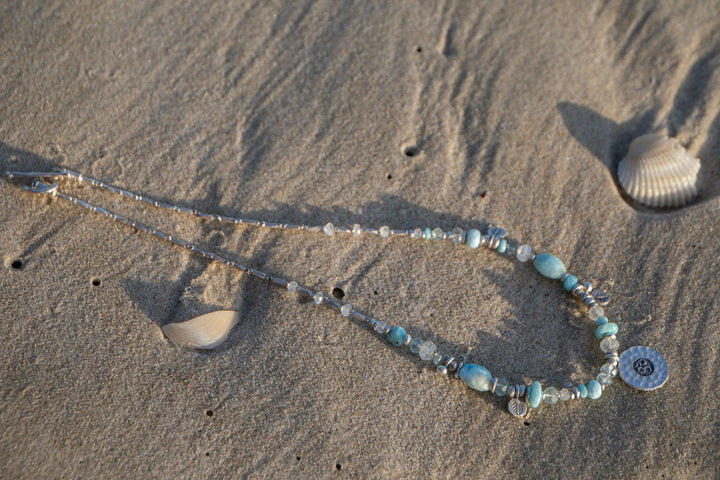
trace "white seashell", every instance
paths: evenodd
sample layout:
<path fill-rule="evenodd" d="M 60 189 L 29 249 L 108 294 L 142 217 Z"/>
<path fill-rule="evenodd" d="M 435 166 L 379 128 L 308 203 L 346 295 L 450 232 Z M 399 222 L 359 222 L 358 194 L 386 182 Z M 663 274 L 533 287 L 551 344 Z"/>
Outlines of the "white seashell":
<path fill-rule="evenodd" d="M 697 196 L 697 177 L 700 167 L 700 160 L 694 157 L 675 140 L 661 134 L 648 134 L 637 138 L 631 143 L 628 153 L 618 166 L 618 178 L 621 185 L 632 198 L 645 205 L 656 207 L 683 206 Z"/>
<path fill-rule="evenodd" d="M 182 347 L 198 349 L 212 349 L 222 344 L 226 339 L 230 331 L 239 320 L 240 316 L 239 312 L 231 311 L 216 311 L 196 317 L 188 321 L 168 324 L 162 327 L 162 330 L 169 340 L 175 344 Z"/>

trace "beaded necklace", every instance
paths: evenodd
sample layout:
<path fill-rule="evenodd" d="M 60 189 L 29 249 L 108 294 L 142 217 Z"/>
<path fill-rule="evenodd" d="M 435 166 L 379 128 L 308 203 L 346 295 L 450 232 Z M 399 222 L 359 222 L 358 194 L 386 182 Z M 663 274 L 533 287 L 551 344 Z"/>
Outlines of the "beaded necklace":
<path fill-rule="evenodd" d="M 430 362 L 440 375 L 461 379 L 471 389 L 509 398 L 508 409 L 511 414 L 521 417 L 527 414 L 528 408 L 538 408 L 542 402 L 551 405 L 577 399 L 598 399 L 618 374 L 629 385 L 640 390 L 653 390 L 662 386 L 668 378 L 668 367 L 662 355 L 649 347 L 633 346 L 619 354 L 618 325 L 607 318 L 603 306 L 607 305 L 610 299 L 607 293 L 568 273 L 562 261 L 549 253 L 534 253 L 529 245 L 519 245 L 506 237 L 506 233 L 500 226 L 489 227 L 485 233 L 475 228 L 465 231 L 458 227 L 446 232 L 441 228 L 392 229 L 387 226 L 377 228 L 364 228 L 357 224 L 350 227 L 336 227 L 331 223 L 320 226 L 271 222 L 204 213 L 196 210 L 157 201 L 66 169 L 54 172 L 4 172 L 5 179 L 17 181 L 27 191 L 61 198 L 184 248 L 204 257 L 238 269 L 245 273 L 286 288 L 290 293 L 310 296 L 316 304 L 334 308 L 344 317 L 352 317 L 363 321 L 395 347 L 404 348 L 424 361 Z M 530 262 L 542 276 L 559 282 L 564 290 L 571 293 L 587 310 L 587 315 L 594 325 L 600 349 L 606 356 L 597 376 L 584 383 L 575 384 L 569 383 L 559 389 L 553 386 L 544 386 L 538 381 L 513 384 L 504 378 L 494 377 L 486 367 L 467 362 L 463 357 L 440 351 L 434 342 L 411 336 L 403 326 L 386 324 L 358 310 L 349 303 L 342 302 L 321 292 L 315 292 L 297 282 L 276 277 L 225 258 L 150 227 L 59 191 L 58 181 L 69 180 L 90 185 L 156 207 L 213 221 L 285 230 L 301 230 L 323 233 L 327 235 L 350 234 L 357 237 L 368 234 L 383 238 L 396 237 L 408 237 L 415 240 L 444 241 L 474 249 L 482 247 L 525 264 Z"/>

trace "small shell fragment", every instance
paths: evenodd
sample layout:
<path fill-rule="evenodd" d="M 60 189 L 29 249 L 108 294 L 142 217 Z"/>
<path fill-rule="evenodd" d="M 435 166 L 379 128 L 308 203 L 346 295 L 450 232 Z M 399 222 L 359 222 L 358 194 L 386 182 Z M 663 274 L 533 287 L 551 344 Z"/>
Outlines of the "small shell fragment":
<path fill-rule="evenodd" d="M 697 177 L 700 167 L 700 161 L 691 154 L 675 140 L 661 134 L 648 134 L 637 138 L 631 143 L 628 153 L 618 166 L 618 178 L 621 185 L 632 198 L 645 205 L 653 207 L 676 207 L 688 204 L 697 194 Z"/>
<path fill-rule="evenodd" d="M 199 316 L 184 322 L 172 323 L 163 326 L 162 330 L 171 342 L 181 347 L 197 349 L 212 349 L 222 344 L 227 338 L 230 331 L 239 320 L 240 316 L 239 312 L 231 311 L 217 311 Z"/>

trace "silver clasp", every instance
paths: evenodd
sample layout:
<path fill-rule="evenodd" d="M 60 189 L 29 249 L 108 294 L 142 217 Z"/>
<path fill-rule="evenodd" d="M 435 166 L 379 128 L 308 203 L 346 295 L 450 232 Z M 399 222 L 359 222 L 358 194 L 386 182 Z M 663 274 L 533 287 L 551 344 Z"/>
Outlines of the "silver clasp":
<path fill-rule="evenodd" d="M 63 172 L 54 171 L 50 172 L 22 172 L 4 171 L 4 177 L 10 180 L 19 180 L 23 183 L 20 184 L 24 189 L 33 193 L 48 194 L 54 195 L 56 193 L 58 186 L 56 179 L 67 175 Z"/>

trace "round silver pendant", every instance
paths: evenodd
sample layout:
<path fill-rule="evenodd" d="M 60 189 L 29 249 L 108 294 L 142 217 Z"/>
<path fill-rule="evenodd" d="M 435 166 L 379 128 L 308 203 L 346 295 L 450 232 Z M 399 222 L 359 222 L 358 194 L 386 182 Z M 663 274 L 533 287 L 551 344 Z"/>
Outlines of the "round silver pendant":
<path fill-rule="evenodd" d="M 622 353 L 619 358 L 619 362 L 618 366 L 620 377 L 629 385 L 640 390 L 647 391 L 656 389 L 662 386 L 666 381 L 668 377 L 668 368 L 664 358 L 660 353 L 648 347 L 642 346 L 633 346 Z"/>
<path fill-rule="evenodd" d="M 517 417 L 523 417 L 527 412 L 527 407 L 524 401 L 517 398 L 511 398 L 508 403 L 508 411 L 513 415 Z"/>

